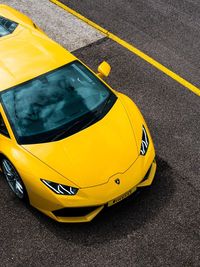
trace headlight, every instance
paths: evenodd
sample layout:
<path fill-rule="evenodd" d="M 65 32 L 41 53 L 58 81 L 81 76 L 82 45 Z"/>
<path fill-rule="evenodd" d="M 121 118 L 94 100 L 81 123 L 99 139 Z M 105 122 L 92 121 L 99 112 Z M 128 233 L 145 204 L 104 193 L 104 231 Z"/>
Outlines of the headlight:
<path fill-rule="evenodd" d="M 144 126 L 142 126 L 142 140 L 141 144 L 140 155 L 143 155 L 143 157 L 146 153 L 148 149 L 149 143 L 149 141 L 148 136 L 146 130 Z"/>
<path fill-rule="evenodd" d="M 64 195 L 76 195 L 77 191 L 78 193 L 78 188 L 76 188 L 60 184 L 42 179 L 41 180 L 42 182 L 53 191 L 57 194 Z"/>

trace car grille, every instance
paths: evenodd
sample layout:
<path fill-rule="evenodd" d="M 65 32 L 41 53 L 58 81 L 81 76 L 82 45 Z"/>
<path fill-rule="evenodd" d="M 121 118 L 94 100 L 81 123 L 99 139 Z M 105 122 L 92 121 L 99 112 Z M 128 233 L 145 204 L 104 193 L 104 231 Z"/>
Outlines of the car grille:
<path fill-rule="evenodd" d="M 93 207 L 88 207 L 72 208 L 65 208 L 53 211 L 52 213 L 57 217 L 82 217 L 87 215 L 93 211 L 100 207 L 101 206 L 91 206 Z"/>

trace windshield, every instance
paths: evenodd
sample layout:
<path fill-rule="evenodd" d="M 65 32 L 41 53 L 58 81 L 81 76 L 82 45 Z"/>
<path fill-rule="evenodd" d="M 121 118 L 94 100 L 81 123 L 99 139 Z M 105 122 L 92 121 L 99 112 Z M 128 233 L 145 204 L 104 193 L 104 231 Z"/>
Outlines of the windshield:
<path fill-rule="evenodd" d="M 113 105 L 116 100 L 116 96 L 94 75 L 77 60 L 71 63 L 33 79 L 29 81 L 2 92 L 1 97 L 3 105 L 17 140 L 21 144 L 26 144 L 46 142 L 58 140 L 75 133 L 88 126 L 94 123 L 105 115 Z"/>

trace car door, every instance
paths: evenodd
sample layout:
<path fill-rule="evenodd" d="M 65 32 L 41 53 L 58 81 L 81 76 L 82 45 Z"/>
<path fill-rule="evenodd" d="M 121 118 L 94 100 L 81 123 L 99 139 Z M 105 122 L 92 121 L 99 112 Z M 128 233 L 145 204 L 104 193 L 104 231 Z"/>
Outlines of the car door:
<path fill-rule="evenodd" d="M 13 144 L 14 146 L 16 142 L 10 126 L 3 109 L 1 105 L 0 106 L 0 159 L 5 156 L 6 157 L 10 159 L 11 157 L 12 159 L 11 155 L 13 148 Z"/>

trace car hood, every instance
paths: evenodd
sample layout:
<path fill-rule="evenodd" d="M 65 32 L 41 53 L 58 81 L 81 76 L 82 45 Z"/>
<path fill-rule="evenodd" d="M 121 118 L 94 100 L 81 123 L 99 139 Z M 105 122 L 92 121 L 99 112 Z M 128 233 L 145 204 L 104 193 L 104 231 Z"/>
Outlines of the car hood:
<path fill-rule="evenodd" d="M 24 148 L 33 155 L 60 174 L 81 188 L 89 187 L 99 185 L 108 182 L 110 177 L 118 173 L 122 173 L 126 171 L 138 157 L 138 150 L 133 131 L 129 118 L 119 98 L 114 105 L 104 118 L 85 129 L 62 140 L 48 143 L 29 145 L 23 145 Z M 53 176 L 52 180 L 56 181 Z"/>

